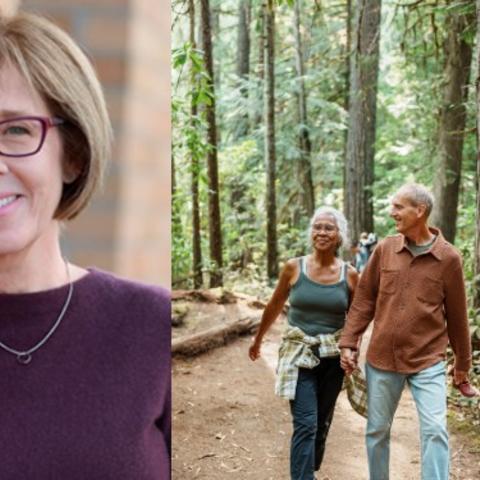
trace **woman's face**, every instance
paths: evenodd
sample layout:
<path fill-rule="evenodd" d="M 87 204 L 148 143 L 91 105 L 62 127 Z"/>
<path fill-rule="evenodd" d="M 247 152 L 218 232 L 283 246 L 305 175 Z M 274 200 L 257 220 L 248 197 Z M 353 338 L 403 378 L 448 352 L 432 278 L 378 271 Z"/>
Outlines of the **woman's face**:
<path fill-rule="evenodd" d="M 311 227 L 312 243 L 314 249 L 322 251 L 331 251 L 335 252 L 340 242 L 339 230 L 335 218 L 329 214 L 320 214 L 315 219 Z"/>
<path fill-rule="evenodd" d="M 57 128 L 49 128 L 42 147 L 35 155 L 16 158 L 8 157 L 0 154 L 0 256 L 22 252 L 36 243 L 48 248 L 48 242 L 58 241 L 58 222 L 52 218 L 60 200 L 62 191 L 62 156 L 63 152 L 60 134 Z M 18 70 L 10 64 L 4 63 L 0 68 L 0 121 L 23 116 L 34 116 L 51 117 L 51 113 L 37 91 L 32 91 Z M 15 127 L 0 134 L 7 135 L 15 141 L 28 131 Z"/>

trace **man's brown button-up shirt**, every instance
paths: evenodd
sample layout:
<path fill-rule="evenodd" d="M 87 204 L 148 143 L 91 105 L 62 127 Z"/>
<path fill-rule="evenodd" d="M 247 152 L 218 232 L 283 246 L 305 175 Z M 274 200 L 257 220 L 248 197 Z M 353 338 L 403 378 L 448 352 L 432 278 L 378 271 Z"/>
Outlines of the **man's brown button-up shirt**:
<path fill-rule="evenodd" d="M 466 299 L 461 257 L 455 247 L 448 243 L 437 229 L 431 228 L 431 232 L 438 236 L 426 253 L 414 257 L 407 247 L 406 238 L 402 235 L 390 236 L 379 243 L 368 262 L 359 282 L 339 344 L 340 347 L 356 348 L 358 341 L 370 322 L 374 320 L 373 332 L 367 353 L 367 362 L 379 369 L 403 373 L 416 373 L 444 359 L 447 345 L 449 341 L 455 354 L 455 368 L 462 371 L 468 371 L 471 365 L 471 347 L 468 323 Z"/>

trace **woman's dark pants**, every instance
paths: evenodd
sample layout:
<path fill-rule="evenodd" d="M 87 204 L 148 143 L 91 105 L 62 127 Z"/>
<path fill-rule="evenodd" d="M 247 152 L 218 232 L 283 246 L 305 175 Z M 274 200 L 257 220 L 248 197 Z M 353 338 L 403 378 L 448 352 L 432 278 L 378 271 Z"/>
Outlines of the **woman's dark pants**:
<path fill-rule="evenodd" d="M 333 416 L 335 403 L 342 386 L 344 374 L 340 366 L 339 356 L 332 358 L 322 358 L 320 364 L 313 369 L 304 369 L 300 367 L 295 399 L 289 402 L 293 419 L 293 432 L 291 444 L 290 468 L 292 480 L 314 480 L 314 471 L 320 468 L 324 454 L 326 439 Z"/>

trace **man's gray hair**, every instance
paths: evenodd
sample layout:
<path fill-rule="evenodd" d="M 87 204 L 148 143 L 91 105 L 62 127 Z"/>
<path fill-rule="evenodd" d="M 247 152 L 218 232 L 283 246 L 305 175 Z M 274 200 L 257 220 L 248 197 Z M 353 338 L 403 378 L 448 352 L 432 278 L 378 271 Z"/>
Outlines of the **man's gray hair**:
<path fill-rule="evenodd" d="M 434 196 L 427 187 L 421 184 L 414 183 L 410 183 L 402 186 L 396 193 L 403 193 L 411 202 L 415 206 L 422 204 L 426 206 L 426 217 L 428 218 L 433 208 L 434 200 Z"/>
<path fill-rule="evenodd" d="M 348 249 L 350 245 L 349 235 L 348 228 L 348 223 L 343 213 L 335 208 L 327 206 L 322 206 L 315 210 L 315 211 L 309 222 L 308 235 L 308 244 L 310 248 L 312 244 L 311 239 L 312 231 L 312 227 L 316 220 L 318 216 L 323 215 L 329 215 L 333 217 L 339 230 L 339 234 L 341 241 L 341 247 L 344 249 Z"/>

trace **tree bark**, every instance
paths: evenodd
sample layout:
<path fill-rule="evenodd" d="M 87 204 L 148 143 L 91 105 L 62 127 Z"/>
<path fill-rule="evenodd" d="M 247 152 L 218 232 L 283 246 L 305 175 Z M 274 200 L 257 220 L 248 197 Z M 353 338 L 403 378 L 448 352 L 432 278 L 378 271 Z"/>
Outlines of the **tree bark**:
<path fill-rule="evenodd" d="M 376 125 L 376 107 L 379 55 L 381 8 L 381 0 L 359 0 L 357 4 L 355 26 L 353 39 L 353 49 L 351 57 L 351 80 L 350 91 L 349 124 L 347 140 L 345 209 L 347 218 L 350 223 L 352 238 L 358 238 L 361 231 L 374 231 L 373 212 L 373 194 L 375 141 Z"/>
<path fill-rule="evenodd" d="M 244 137 L 248 134 L 250 125 L 249 112 L 249 93 L 247 83 L 250 73 L 250 31 L 251 9 L 251 0 L 240 0 L 238 7 L 237 52 L 237 57 L 236 72 L 238 79 L 238 86 L 240 94 L 243 99 L 243 111 L 238 117 L 234 135 L 235 139 L 240 139 Z M 245 199 L 246 188 L 243 182 L 237 178 L 233 178 L 231 185 L 231 207 L 238 213 L 239 217 L 243 216 L 247 210 L 247 202 Z M 251 261 L 251 251 L 249 246 L 244 246 L 237 257 L 232 259 L 234 263 L 237 263 L 242 268 L 246 267 Z M 248 231 L 249 227 L 248 223 L 243 222 L 239 222 L 240 237 L 243 238 Z"/>
<path fill-rule="evenodd" d="M 171 190 L 172 204 L 176 193 L 176 172 L 174 155 L 172 153 L 171 158 Z"/>
<path fill-rule="evenodd" d="M 350 99 L 350 81 L 351 73 L 350 68 L 352 49 L 352 0 L 346 0 L 346 23 L 345 27 L 346 33 L 346 42 L 345 65 L 344 102 L 344 108 L 345 112 L 349 112 Z M 347 176 L 346 172 L 347 168 L 347 153 L 348 131 L 348 127 L 344 132 L 344 150 L 343 155 L 344 159 L 343 172 L 344 210 L 346 213 L 347 209 L 346 204 L 347 180 Z M 352 240 L 356 240 L 354 237 Z"/>
<path fill-rule="evenodd" d="M 217 326 L 202 332 L 172 340 L 172 356 L 194 356 L 227 344 L 239 336 L 254 333 L 259 327 L 261 320 L 261 313 L 240 319 L 226 325 Z"/>
<path fill-rule="evenodd" d="M 296 0 L 294 7 L 295 56 L 296 71 L 298 79 L 298 91 L 296 92 L 299 129 L 299 136 L 298 140 L 300 153 L 300 158 L 297 164 L 297 171 L 298 183 L 300 187 L 300 197 L 299 201 L 302 217 L 305 215 L 310 218 L 313 214 L 315 206 L 314 195 L 314 190 L 312 176 L 311 151 L 311 143 L 309 134 L 306 93 L 304 76 L 305 74 L 301 28 L 301 0 Z"/>
<path fill-rule="evenodd" d="M 477 64 L 476 93 L 476 129 L 477 151 L 476 164 L 477 162 L 476 177 L 476 216 L 475 251 L 474 255 L 475 267 L 475 285 L 473 303 L 474 309 L 480 309 L 480 287 L 479 283 L 480 275 L 480 48 L 477 47 L 477 56 L 476 60 Z M 476 0 L 477 30 L 476 34 L 477 46 L 480 45 L 480 0 Z"/>
<path fill-rule="evenodd" d="M 265 71 L 264 94 L 265 138 L 265 155 L 267 180 L 266 191 L 267 223 L 267 274 L 269 279 L 277 278 L 278 274 L 277 247 L 276 216 L 276 163 L 275 140 L 275 97 L 274 40 L 275 35 L 274 22 L 274 7 L 273 0 L 265 0 L 264 5 L 265 45 L 264 55 Z"/>
<path fill-rule="evenodd" d="M 248 101 L 248 89 L 245 84 L 249 77 L 250 71 L 250 30 L 251 8 L 251 0 L 239 0 L 238 15 L 239 16 L 237 35 L 237 75 L 239 79 L 239 91 L 244 100 L 245 112 L 239 119 L 238 125 L 236 131 L 236 138 L 240 138 L 246 136 L 249 130 Z"/>
<path fill-rule="evenodd" d="M 475 20 L 474 12 L 466 14 L 450 11 L 446 21 L 448 36 L 445 43 L 445 51 L 446 61 L 444 71 L 445 83 L 443 97 L 443 105 L 440 113 L 438 160 L 434 184 L 435 204 L 432 217 L 432 223 L 439 227 L 447 240 L 453 243 L 455 238 L 459 191 L 461 176 L 462 156 L 466 118 L 466 109 L 465 104 L 468 94 L 469 75 L 472 55 L 472 45 L 465 39 L 463 34 L 465 30 L 473 25 Z M 469 0 L 473 8 L 474 0 Z"/>
<path fill-rule="evenodd" d="M 191 151 L 191 187 L 192 209 L 192 253 L 193 259 L 192 264 L 194 288 L 201 288 L 203 283 L 202 264 L 201 239 L 200 213 L 199 198 L 199 171 L 200 167 L 197 155 Z M 189 0 L 189 27 L 190 43 L 193 49 L 196 48 L 195 25 L 195 0 Z M 190 121 L 192 128 L 196 128 L 196 119 L 198 115 L 198 107 L 192 99 L 190 110 Z M 192 68 L 191 79 L 191 89 L 196 88 L 196 79 Z"/>
<path fill-rule="evenodd" d="M 222 69 L 223 65 L 221 61 L 215 61 L 218 57 L 213 53 L 220 40 L 221 18 L 221 3 L 214 0 L 209 0 L 210 6 L 211 33 L 212 43 L 212 58 L 213 58 L 215 86 L 217 90 L 220 88 L 222 76 Z"/>
<path fill-rule="evenodd" d="M 210 147 L 207 156 L 207 167 L 209 192 L 208 197 L 209 227 L 209 245 L 211 266 L 210 279 L 210 287 L 222 286 L 223 282 L 222 267 L 223 267 L 222 250 L 221 218 L 220 213 L 217 148 L 217 139 L 215 109 L 215 94 L 212 49 L 209 0 L 200 0 L 202 25 L 202 40 L 204 51 L 204 58 L 206 70 L 209 77 L 208 85 L 211 93 L 211 103 L 205 107 L 205 111 L 207 124 L 207 136 Z"/>
<path fill-rule="evenodd" d="M 257 45 L 258 45 L 258 56 L 256 73 L 259 85 L 263 84 L 265 74 L 264 70 L 265 66 L 264 64 L 265 44 L 265 20 L 264 16 L 265 8 L 262 2 L 258 12 L 258 19 L 257 21 L 259 26 L 257 30 L 259 33 Z M 262 89 L 258 88 L 255 92 L 255 101 L 253 105 L 253 115 L 251 115 L 251 124 L 250 129 L 253 130 L 257 128 L 262 123 L 263 117 L 261 108 L 256 108 L 257 105 L 262 105 L 264 102 Z"/>

